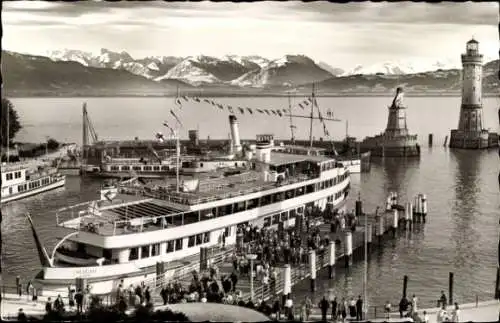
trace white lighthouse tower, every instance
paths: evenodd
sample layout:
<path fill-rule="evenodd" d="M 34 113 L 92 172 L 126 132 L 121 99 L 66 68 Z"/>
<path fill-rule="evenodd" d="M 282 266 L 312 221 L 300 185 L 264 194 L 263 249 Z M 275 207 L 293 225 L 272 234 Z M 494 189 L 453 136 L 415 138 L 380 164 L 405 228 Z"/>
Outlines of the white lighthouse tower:
<path fill-rule="evenodd" d="M 461 59 L 463 67 L 462 78 L 462 98 L 458 129 L 452 130 L 450 140 L 450 148 L 477 149 L 487 148 L 498 144 L 497 134 L 489 133 L 483 126 L 482 91 L 482 71 L 483 55 L 479 53 L 479 44 L 476 40 L 472 39 L 466 43 L 466 53 L 461 55 Z"/>

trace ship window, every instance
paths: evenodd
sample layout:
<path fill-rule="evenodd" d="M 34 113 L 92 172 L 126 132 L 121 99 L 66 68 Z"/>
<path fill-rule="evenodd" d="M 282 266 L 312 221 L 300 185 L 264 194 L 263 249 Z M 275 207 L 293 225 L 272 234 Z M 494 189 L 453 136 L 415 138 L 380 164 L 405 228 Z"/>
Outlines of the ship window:
<path fill-rule="evenodd" d="M 300 196 L 304 194 L 304 187 L 300 187 L 296 189 L 296 196 Z"/>
<path fill-rule="evenodd" d="M 176 226 L 180 226 L 183 225 L 183 214 L 177 214 L 172 217 L 172 224 Z"/>
<path fill-rule="evenodd" d="M 196 237 L 196 245 L 199 245 L 203 243 L 203 234 L 197 234 Z"/>
<path fill-rule="evenodd" d="M 297 210 L 293 209 L 289 211 L 289 219 L 296 218 L 296 211 Z"/>
<path fill-rule="evenodd" d="M 129 166 L 123 166 L 120 168 L 124 171 L 126 171 L 130 170 L 130 167 Z"/>
<path fill-rule="evenodd" d="M 231 236 L 231 227 L 226 227 L 224 233 L 225 236 L 227 237 Z"/>
<path fill-rule="evenodd" d="M 271 224 L 271 217 L 268 217 L 264 218 L 264 221 L 263 226 L 265 227 L 269 227 Z"/>
<path fill-rule="evenodd" d="M 336 177 L 334 178 L 333 179 L 333 185 L 337 185 L 337 177 Z"/>
<path fill-rule="evenodd" d="M 133 166 L 132 169 L 136 171 L 140 171 L 141 170 L 141 166 Z"/>
<path fill-rule="evenodd" d="M 217 216 L 222 216 L 226 215 L 226 208 L 225 206 L 221 206 L 217 208 L 218 210 L 217 214 L 219 215 Z"/>
<path fill-rule="evenodd" d="M 9 187 L 9 194 L 13 194 L 13 188 L 11 187 Z"/>
<path fill-rule="evenodd" d="M 22 192 L 24 190 L 24 186 L 22 185 L 18 185 L 18 192 Z"/>
<path fill-rule="evenodd" d="M 225 210 L 224 214 L 227 215 L 231 215 L 233 212 L 232 208 L 232 204 L 229 204 L 225 206 Z"/>
<path fill-rule="evenodd" d="M 193 235 L 194 236 L 190 236 L 188 239 L 188 248 L 193 247 L 195 244 L 195 236 Z"/>
<path fill-rule="evenodd" d="M 183 248 L 183 239 L 181 238 L 182 239 L 177 239 L 175 243 L 175 249 L 176 251 L 184 249 Z"/>
<path fill-rule="evenodd" d="M 27 190 L 27 184 L 24 184 L 24 190 Z"/>
<path fill-rule="evenodd" d="M 204 233 L 203 239 L 203 243 L 209 243 L 210 241 L 210 232 L 205 232 L 207 233 Z"/>
<path fill-rule="evenodd" d="M 261 206 L 269 205 L 271 202 L 271 195 L 268 195 L 261 197 Z"/>
<path fill-rule="evenodd" d="M 282 212 L 280 216 L 280 221 L 282 221 L 283 222 L 288 220 L 288 212 Z"/>
<path fill-rule="evenodd" d="M 137 260 L 138 258 L 138 247 L 135 247 L 130 249 L 129 260 Z"/>
<path fill-rule="evenodd" d="M 160 166 L 153 166 L 153 170 L 155 171 L 159 171 L 160 170 Z"/>
<path fill-rule="evenodd" d="M 298 208 L 297 209 L 298 214 L 299 213 L 303 213 L 304 211 L 304 207 L 302 206 Z"/>
<path fill-rule="evenodd" d="M 245 202 L 238 202 L 240 203 L 235 203 L 233 208 L 234 212 L 235 213 L 240 212 L 245 210 Z"/>
<path fill-rule="evenodd" d="M 151 252 L 151 256 L 158 256 L 160 253 L 160 245 L 158 242 L 157 244 L 153 244 L 152 247 Z"/>
<path fill-rule="evenodd" d="M 119 167 L 117 166 L 111 166 L 111 170 L 114 171 L 118 171 L 119 169 Z"/>
<path fill-rule="evenodd" d="M 174 250 L 175 245 L 175 241 L 171 240 L 172 241 L 168 241 L 167 244 L 167 248 L 166 252 L 169 253 L 173 252 Z"/>
<path fill-rule="evenodd" d="M 257 198 L 255 199 L 249 200 L 247 203 L 247 210 L 248 210 L 258 207 L 258 205 L 259 199 Z"/>
<path fill-rule="evenodd" d="M 236 163 L 235 161 L 235 167 L 239 166 L 238 165 L 237 161 Z"/>
<path fill-rule="evenodd" d="M 199 222 L 199 212 L 197 211 L 193 212 L 185 213 L 184 216 L 184 223 L 185 225 L 188 224 Z"/>
<path fill-rule="evenodd" d="M 167 166 L 161 166 L 161 170 L 164 171 L 168 171 L 169 169 L 169 167 Z"/>
<path fill-rule="evenodd" d="M 144 166 L 144 171 L 151 171 L 152 169 L 152 167 L 150 166 Z"/>
<path fill-rule="evenodd" d="M 306 194 L 311 193 L 315 192 L 314 191 L 314 184 L 309 184 L 311 185 L 307 185 L 306 188 Z"/>
<path fill-rule="evenodd" d="M 21 176 L 21 172 L 15 172 L 15 178 L 20 178 Z"/>
<path fill-rule="evenodd" d="M 286 192 L 286 199 L 289 199 L 294 198 L 295 194 L 295 190 L 290 190 Z"/>
<path fill-rule="evenodd" d="M 103 257 L 107 260 L 111 260 L 112 258 L 112 250 L 110 249 L 103 249 Z"/>
<path fill-rule="evenodd" d="M 146 258 L 150 256 L 150 246 L 148 245 L 144 246 L 142 246 L 141 249 L 141 259 Z"/>
<path fill-rule="evenodd" d="M 6 180 L 12 180 L 13 178 L 13 174 L 11 173 L 7 173 L 6 176 Z"/>
<path fill-rule="evenodd" d="M 280 214 L 279 213 L 274 215 L 273 214 L 272 220 L 272 224 L 274 225 L 279 223 L 280 221 L 279 222 L 280 218 Z"/>

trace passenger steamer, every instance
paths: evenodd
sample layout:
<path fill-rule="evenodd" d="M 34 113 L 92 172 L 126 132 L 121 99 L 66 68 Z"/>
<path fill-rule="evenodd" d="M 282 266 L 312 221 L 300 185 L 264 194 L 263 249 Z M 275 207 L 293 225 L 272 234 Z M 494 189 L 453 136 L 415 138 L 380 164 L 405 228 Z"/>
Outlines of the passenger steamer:
<path fill-rule="evenodd" d="M 297 217 L 303 217 L 312 206 L 318 206 L 322 209 L 342 207 L 350 189 L 350 178 L 348 170 L 333 158 L 323 155 L 320 149 L 295 146 L 274 145 L 273 135 L 258 135 L 256 144 L 245 155 L 245 160 L 239 170 L 233 169 L 229 172 L 218 170 L 187 176 L 178 176 L 175 180 L 141 185 L 122 185 L 102 190 L 101 200 L 80 204 L 57 211 L 57 226 L 73 230 L 57 244 L 51 258 L 41 244 L 33 226 L 33 231 L 43 268 L 34 280 L 40 285 L 42 293 L 50 291 L 66 291 L 68 286 L 76 284 L 76 280 L 90 285 L 94 293 L 105 293 L 113 291 L 121 281 L 127 286 L 148 279 L 172 276 L 175 270 L 173 264 L 181 262 L 185 257 L 200 254 L 200 248 L 220 245 L 224 235 L 226 245 L 237 244 L 237 226 L 248 223 L 262 227 L 281 226 L 285 227 L 294 226 Z M 241 153 L 241 146 L 239 142 L 237 125 L 234 121 L 231 123 L 235 152 Z M 158 263 L 167 265 L 164 271 L 157 273 Z"/>
<path fill-rule="evenodd" d="M 57 168 L 45 166 L 30 166 L 29 164 L 20 162 L 22 163 L 4 163 L 2 166 L 1 178 L 2 176 L 1 199 L 1 204 L 24 198 L 37 194 L 61 187 L 65 185 L 65 176 L 58 173 Z"/>

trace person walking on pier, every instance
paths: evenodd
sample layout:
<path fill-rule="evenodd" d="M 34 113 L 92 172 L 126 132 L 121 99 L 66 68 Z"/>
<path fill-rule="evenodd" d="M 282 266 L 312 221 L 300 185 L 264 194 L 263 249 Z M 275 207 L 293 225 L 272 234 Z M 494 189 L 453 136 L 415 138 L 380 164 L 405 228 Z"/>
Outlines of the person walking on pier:
<path fill-rule="evenodd" d="M 441 296 L 439 300 L 441 305 L 439 306 L 446 306 L 447 304 L 447 299 L 445 294 L 444 291 L 441 291 Z"/>
<path fill-rule="evenodd" d="M 79 314 L 83 312 L 83 299 L 84 297 L 81 289 L 78 289 L 77 293 L 75 295 L 75 300 L 77 308 L 77 313 L 79 313 Z"/>
<path fill-rule="evenodd" d="M 338 315 L 337 314 L 337 307 L 338 309 L 337 299 L 335 296 L 333 300 L 331 303 L 331 309 L 332 317 L 332 321 L 336 322 L 337 320 Z"/>
<path fill-rule="evenodd" d="M 429 316 L 425 310 L 423 313 L 423 323 L 429 323 Z"/>
<path fill-rule="evenodd" d="M 274 303 L 273 306 L 273 314 L 274 312 L 276 316 L 276 320 L 278 320 L 280 319 L 281 311 L 281 303 L 279 299 L 280 298 L 276 298 Z"/>
<path fill-rule="evenodd" d="M 50 296 L 47 300 L 46 305 L 45 303 L 45 308 L 46 314 L 50 314 L 52 311 L 52 304 Z"/>
<path fill-rule="evenodd" d="M 356 319 L 357 321 L 361 321 L 362 319 L 363 305 L 363 301 L 361 297 L 362 296 L 359 296 L 357 301 L 356 302 Z"/>
<path fill-rule="evenodd" d="M 27 320 L 26 314 L 24 312 L 22 308 L 20 308 L 18 312 L 17 320 L 20 322 L 26 322 Z"/>
<path fill-rule="evenodd" d="M 308 321 L 311 314 L 312 308 L 312 303 L 311 299 L 307 296 L 306 296 L 304 301 L 305 309 L 305 320 Z"/>
<path fill-rule="evenodd" d="M 329 303 L 325 296 L 324 295 L 322 299 L 319 303 L 318 306 L 321 310 L 322 317 L 322 321 L 325 322 L 327 321 L 327 312 L 329 308 Z"/>
<path fill-rule="evenodd" d="M 345 322 L 347 315 L 347 302 L 344 297 L 342 300 L 340 304 L 339 312 L 342 318 L 342 321 Z"/>
<path fill-rule="evenodd" d="M 458 303 L 455 302 L 454 305 L 454 310 L 452 311 L 451 320 L 453 322 L 460 322 L 460 312 Z"/>
<path fill-rule="evenodd" d="M 350 301 L 349 304 L 349 315 L 351 318 L 355 318 L 356 316 L 356 301 L 352 297 Z"/>
<path fill-rule="evenodd" d="M 16 276 L 16 292 L 18 295 L 20 299 L 22 295 L 22 284 L 20 276 Z"/>
<path fill-rule="evenodd" d="M 391 303 L 388 301 L 387 301 L 384 307 L 385 313 L 385 317 L 388 321 L 390 319 L 391 307 Z"/>
<path fill-rule="evenodd" d="M 415 295 L 414 293 L 413 295 L 411 304 L 412 306 L 412 311 L 413 313 L 417 313 L 418 310 L 417 305 L 418 299 Z"/>

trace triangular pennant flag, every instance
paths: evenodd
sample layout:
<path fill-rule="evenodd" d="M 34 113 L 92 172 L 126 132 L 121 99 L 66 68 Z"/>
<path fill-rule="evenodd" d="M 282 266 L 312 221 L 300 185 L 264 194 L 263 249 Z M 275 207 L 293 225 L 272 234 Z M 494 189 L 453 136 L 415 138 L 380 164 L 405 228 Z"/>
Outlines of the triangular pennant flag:
<path fill-rule="evenodd" d="M 310 97 L 308 99 L 309 102 L 313 103 L 313 99 L 314 98 Z"/>
<path fill-rule="evenodd" d="M 307 100 L 302 103 L 305 104 L 307 106 L 309 106 L 310 102 L 310 101 Z"/>
<path fill-rule="evenodd" d="M 183 100 L 184 99 L 187 103 L 189 98 L 186 96 L 182 96 Z"/>
<path fill-rule="evenodd" d="M 231 113 L 235 113 L 234 112 L 231 106 L 229 106 L 227 107 L 229 112 Z"/>
<path fill-rule="evenodd" d="M 240 107 L 238 107 L 238 108 L 242 115 L 243 113 L 244 115 L 244 109 Z"/>
<path fill-rule="evenodd" d="M 282 117 L 282 114 L 280 110 L 277 110 L 278 115 L 281 117 Z"/>
<path fill-rule="evenodd" d="M 285 113 L 287 113 L 287 109 L 283 109 L 283 113 L 287 114 Z"/>
<path fill-rule="evenodd" d="M 260 109 L 255 109 L 262 114 L 263 112 L 264 114 L 264 111 Z"/>
<path fill-rule="evenodd" d="M 176 102 L 176 104 L 180 105 L 178 106 L 182 106 L 182 104 L 180 98 L 177 98 L 175 102 Z"/>
<path fill-rule="evenodd" d="M 204 102 L 209 103 L 211 102 L 207 99 L 203 99 Z"/>
<path fill-rule="evenodd" d="M 298 104 L 300 108 L 305 109 L 305 108 L 302 104 Z"/>
<path fill-rule="evenodd" d="M 254 114 L 253 113 L 252 109 L 251 109 L 247 107 L 247 111 L 248 110 L 250 114 Z"/>
<path fill-rule="evenodd" d="M 200 99 L 197 97 L 193 97 L 193 100 L 197 102 L 200 102 Z"/>
<path fill-rule="evenodd" d="M 217 106 L 218 107 L 222 110 L 224 110 L 223 106 L 220 104 L 216 104 Z"/>
<path fill-rule="evenodd" d="M 264 112 L 269 115 L 270 115 L 269 111 L 266 109 L 264 109 Z"/>

